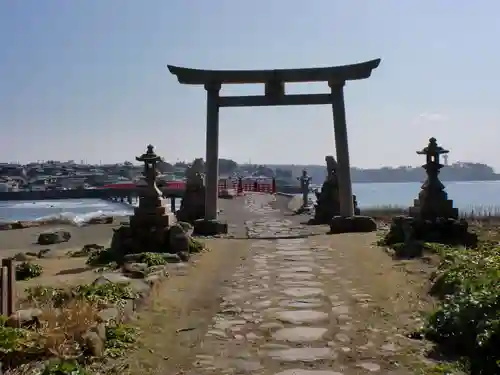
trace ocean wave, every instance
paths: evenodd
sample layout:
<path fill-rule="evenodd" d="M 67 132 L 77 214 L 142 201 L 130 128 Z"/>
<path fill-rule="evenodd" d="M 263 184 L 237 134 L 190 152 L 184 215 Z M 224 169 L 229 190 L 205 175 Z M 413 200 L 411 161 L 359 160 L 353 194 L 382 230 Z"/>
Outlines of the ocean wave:
<path fill-rule="evenodd" d="M 105 217 L 114 217 L 129 216 L 133 214 L 132 208 L 127 210 L 103 211 L 101 210 L 82 214 L 78 214 L 70 212 L 63 212 L 42 217 L 37 218 L 33 221 L 37 222 L 52 223 L 65 223 L 77 226 L 82 226 L 86 224 L 93 219 Z"/>
<path fill-rule="evenodd" d="M 36 202 L 23 202 L 10 204 L 9 207 L 15 209 L 59 209 L 61 210 L 86 208 L 106 208 L 111 205 L 105 201 L 101 202 L 90 203 L 86 202 L 75 202 L 53 201 L 38 201 Z"/>

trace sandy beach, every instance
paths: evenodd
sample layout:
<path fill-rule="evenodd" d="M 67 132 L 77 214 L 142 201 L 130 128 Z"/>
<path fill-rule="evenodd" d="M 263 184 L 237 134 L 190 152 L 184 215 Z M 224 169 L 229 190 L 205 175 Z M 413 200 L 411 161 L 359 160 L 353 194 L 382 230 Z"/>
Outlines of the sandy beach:
<path fill-rule="evenodd" d="M 113 232 L 113 228 L 118 228 L 122 222 L 128 221 L 128 217 L 115 217 L 114 224 L 97 224 L 80 227 L 61 224 L 13 230 L 0 231 L 0 253 L 2 257 L 11 256 L 19 252 L 23 252 L 36 251 L 48 248 L 56 250 L 68 250 L 79 249 L 87 244 L 99 244 L 105 246 L 109 245 Z M 254 214 L 242 209 L 243 205 L 244 197 L 239 197 L 232 200 L 219 199 L 220 216 L 222 220 L 227 220 L 231 226 L 230 231 L 236 237 L 245 237 L 244 222 L 254 218 Z M 52 245 L 39 245 L 36 243 L 39 234 L 46 231 L 54 230 L 55 229 L 62 229 L 71 232 L 71 238 L 68 242 Z M 289 213 L 296 209 L 296 205 L 302 201 L 296 197 L 280 196 L 278 195 L 272 205 L 284 213 Z"/>
<path fill-rule="evenodd" d="M 1 256 L 10 256 L 18 252 L 33 251 L 49 248 L 57 250 L 66 249 L 78 249 L 87 244 L 99 244 L 105 246 L 109 244 L 113 233 L 113 228 L 119 227 L 122 222 L 128 221 L 128 217 L 119 217 L 115 219 L 113 224 L 97 224 L 80 227 L 69 225 L 48 225 L 44 226 L 13 230 L 0 231 L 0 252 Z M 36 243 L 39 234 L 46 231 L 54 230 L 55 229 L 62 229 L 71 232 L 71 239 L 67 242 L 48 246 L 46 245 L 40 245 Z"/>

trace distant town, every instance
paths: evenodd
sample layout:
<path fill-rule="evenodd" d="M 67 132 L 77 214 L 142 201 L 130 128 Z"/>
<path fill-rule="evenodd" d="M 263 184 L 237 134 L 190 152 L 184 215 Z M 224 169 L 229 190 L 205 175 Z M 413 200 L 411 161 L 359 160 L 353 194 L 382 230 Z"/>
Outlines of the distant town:
<path fill-rule="evenodd" d="M 45 190 L 90 189 L 105 186 L 110 184 L 138 182 L 142 177 L 142 166 L 131 162 L 112 164 L 91 165 L 71 160 L 66 162 L 58 161 L 39 161 L 26 164 L 12 163 L 0 163 L 0 191 L 34 191 Z M 238 176 L 256 179 L 275 177 L 279 185 L 294 185 L 298 184 L 297 178 L 305 168 L 312 179 L 312 184 L 321 184 L 325 176 L 325 166 L 319 165 L 281 165 L 271 164 L 265 165 L 239 164 L 229 159 L 219 159 L 220 178 L 234 178 Z M 354 183 L 413 182 L 422 182 L 425 177 L 425 171 L 420 167 L 402 166 L 400 167 L 385 167 L 374 169 L 352 168 L 352 178 Z M 442 168 L 441 177 L 442 181 L 483 181 L 500 180 L 500 175 L 496 174 L 492 167 L 481 163 L 457 162 Z M 157 179 L 161 182 L 184 180 L 188 162 L 179 162 L 172 164 L 163 161 L 158 167 L 160 173 Z"/>

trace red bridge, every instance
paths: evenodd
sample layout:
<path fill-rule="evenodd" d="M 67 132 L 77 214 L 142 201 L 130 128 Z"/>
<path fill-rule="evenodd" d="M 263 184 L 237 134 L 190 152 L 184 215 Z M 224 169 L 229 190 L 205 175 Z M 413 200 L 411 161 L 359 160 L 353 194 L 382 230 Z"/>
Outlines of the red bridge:
<path fill-rule="evenodd" d="M 255 192 L 273 194 L 276 192 L 276 187 L 274 179 L 268 178 L 270 179 L 220 179 L 218 186 L 219 193 L 229 190 L 234 190 L 239 193 L 250 192 Z M 174 191 L 184 191 L 186 184 L 184 181 L 168 181 L 161 185 L 162 188 Z M 114 184 L 109 184 L 102 187 L 104 189 L 129 190 L 135 189 L 136 185 L 135 183 L 118 183 Z"/>

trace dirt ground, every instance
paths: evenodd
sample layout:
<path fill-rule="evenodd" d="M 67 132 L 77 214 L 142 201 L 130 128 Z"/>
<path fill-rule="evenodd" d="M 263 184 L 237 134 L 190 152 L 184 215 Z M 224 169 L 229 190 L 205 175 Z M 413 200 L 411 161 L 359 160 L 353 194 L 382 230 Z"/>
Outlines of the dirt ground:
<path fill-rule="evenodd" d="M 21 251 L 36 251 L 47 248 L 63 250 L 69 248 L 80 248 L 87 244 L 100 244 L 105 246 L 109 244 L 113 233 L 113 228 L 119 227 L 121 222 L 129 219 L 126 218 L 116 218 L 114 224 L 98 224 L 79 227 L 68 225 L 44 226 L 13 230 L 0 231 L 0 256 L 10 256 L 10 254 Z M 71 239 L 67 242 L 49 246 L 36 244 L 39 233 L 55 229 L 62 229 L 71 232 Z"/>
<path fill-rule="evenodd" d="M 190 370 L 196 354 L 203 346 L 203 339 L 213 316 L 220 308 L 223 287 L 231 284 L 236 267 L 247 261 L 251 254 L 249 250 L 254 240 L 224 240 L 217 239 L 206 241 L 212 251 L 201 254 L 193 265 L 187 265 L 182 272 L 172 275 L 159 292 L 154 305 L 141 313 L 136 323 L 141 329 L 140 346 L 128 356 L 120 370 L 122 374 L 140 375 L 159 374 L 182 374 Z M 403 343 L 394 358 L 405 367 L 400 372 L 392 370 L 390 374 L 423 374 L 423 368 L 430 366 L 422 356 L 424 343 L 407 339 L 405 335 L 418 328 L 420 312 L 429 309 L 433 301 L 426 294 L 428 270 L 424 263 L 406 264 L 394 261 L 384 250 L 373 245 L 376 239 L 375 234 L 315 235 L 314 246 L 329 246 L 332 250 L 332 257 L 342 270 L 338 276 L 350 280 L 352 288 L 362 290 L 371 296 L 371 307 L 355 314 L 355 321 L 361 322 L 353 330 L 361 335 L 372 327 L 397 333 Z M 336 289 L 336 281 L 332 279 L 326 288 Z M 377 352 L 372 352 L 371 356 L 378 356 Z M 407 372 L 410 367 L 416 371 Z"/>
<path fill-rule="evenodd" d="M 50 258 L 34 259 L 29 261 L 43 266 L 43 272 L 41 276 L 36 278 L 16 282 L 16 290 L 18 297 L 22 299 L 25 295 L 25 289 L 30 287 L 39 286 L 61 287 L 62 288 L 76 285 L 92 283 L 98 276 L 95 269 L 86 265 L 87 257 L 69 257 L 67 253 L 70 251 L 80 250 L 81 248 L 65 249 L 53 251 Z"/>
<path fill-rule="evenodd" d="M 220 289 L 231 281 L 231 276 L 236 266 L 245 260 L 248 254 L 248 240 L 209 239 L 205 241 L 207 247 L 212 250 L 200 254 L 178 271 L 170 274 L 170 278 L 161 286 L 152 304 L 139 314 L 135 324 L 140 330 L 140 340 L 137 350 L 131 353 L 120 367 L 120 374 L 181 374 L 184 369 L 189 368 L 196 348 L 200 345 L 212 317 L 218 310 L 221 299 Z"/>

